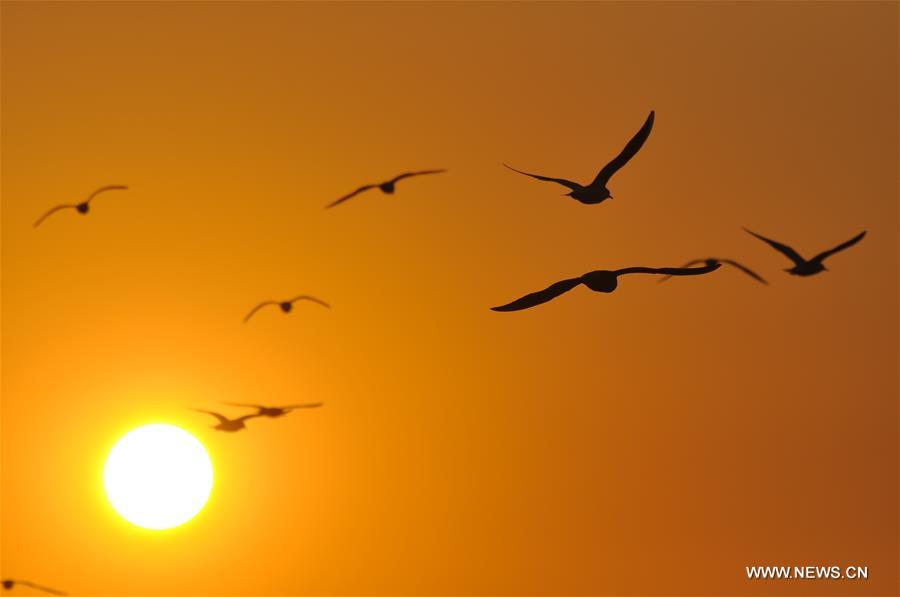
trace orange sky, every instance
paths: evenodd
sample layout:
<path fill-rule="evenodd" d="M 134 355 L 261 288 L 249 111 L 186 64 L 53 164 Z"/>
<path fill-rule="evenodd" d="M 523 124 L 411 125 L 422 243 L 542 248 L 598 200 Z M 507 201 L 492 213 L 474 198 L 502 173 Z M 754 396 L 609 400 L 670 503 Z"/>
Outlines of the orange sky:
<path fill-rule="evenodd" d="M 2 2 L 2 493 L 0 572 L 80 594 L 109 595 L 614 595 L 898 594 L 898 5 L 894 3 L 314 3 Z M 117 517 L 104 498 L 99 475 L 108 449 L 127 430 L 149 422 L 171 422 L 191 431 L 208 447 L 217 473 L 213 495 L 199 517 L 172 532 L 143 532 Z M 615 294 L 598 295 L 581 288 L 530 312 L 494 313 L 488 308 L 590 269 L 674 265 L 709 255 L 741 259 L 771 280 L 766 288 L 730 269 L 662 285 L 647 277 L 627 277 Z M 566 189 L 511 173 L 500 164 L 588 182 L 640 126 L 651 108 L 658 119 L 645 148 L 610 183 L 615 199 L 590 207 L 559 196 Z M 212 420 L 185 407 L 224 409 L 223 401 L 313 402 L 325 408 L 261 422 L 234 436 L 209 430 Z M 787 260 L 740 230 L 744 225 L 812 255 L 868 229 L 865 241 L 829 261 L 831 271 L 805 280 L 786 275 Z M 756 564 L 867 565 L 869 581 L 747 582 L 743 567 Z M 402 182 L 393 198 L 372 192 L 328 212 L 321 207 L 359 185 L 418 168 L 449 168 L 449 173 Z M 303 293 L 321 296 L 333 310 L 303 304 L 287 318 L 273 308 L 244 326 L 240 319 L 257 301 Z M 99 197 L 87 218 L 67 211 L 31 229 L 45 209 L 115 182 L 132 190 Z"/>

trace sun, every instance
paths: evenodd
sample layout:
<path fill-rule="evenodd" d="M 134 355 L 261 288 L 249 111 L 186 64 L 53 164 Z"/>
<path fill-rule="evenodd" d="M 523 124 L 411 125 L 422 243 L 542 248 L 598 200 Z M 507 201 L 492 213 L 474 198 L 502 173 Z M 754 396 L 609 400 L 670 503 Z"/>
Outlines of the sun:
<path fill-rule="evenodd" d="M 211 461 L 203 445 L 185 430 L 169 424 L 151 424 L 134 429 L 122 437 L 110 451 L 104 467 L 104 484 L 107 497 L 116 512 L 131 523 L 147 529 L 160 530 L 179 526 L 194 517 L 206 505 L 213 483 L 213 473 Z"/>

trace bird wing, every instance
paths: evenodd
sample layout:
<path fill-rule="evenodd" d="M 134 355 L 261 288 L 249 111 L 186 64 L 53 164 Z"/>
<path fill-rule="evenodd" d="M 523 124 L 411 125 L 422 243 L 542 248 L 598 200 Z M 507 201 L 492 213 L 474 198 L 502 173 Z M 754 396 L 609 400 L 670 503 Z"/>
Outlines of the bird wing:
<path fill-rule="evenodd" d="M 16 584 L 20 584 L 53 595 L 62 596 L 66 596 L 67 594 L 63 592 L 35 583 L 29 581 L 17 580 L 12 582 Z"/>
<path fill-rule="evenodd" d="M 687 267 L 675 268 L 665 267 L 661 268 L 635 267 L 625 268 L 613 271 L 617 276 L 621 275 L 638 273 L 647 274 L 663 274 L 671 276 L 699 275 L 709 273 L 721 267 L 720 263 L 716 262 L 702 267 Z"/>
<path fill-rule="evenodd" d="M 816 261 L 820 262 L 832 255 L 836 253 L 852 246 L 861 241 L 866 234 L 865 230 L 851 239 L 833 248 L 823 252 L 814 257 L 811 261 Z"/>
<path fill-rule="evenodd" d="M 248 420 L 252 418 L 256 418 L 261 416 L 257 413 L 246 415 L 245 415 L 233 420 L 235 422 L 239 422 Z"/>
<path fill-rule="evenodd" d="M 768 285 L 767 281 L 755 272 L 749 268 L 733 260 L 727 259 L 720 260 L 720 262 L 729 264 L 745 273 L 760 282 L 760 283 Z"/>
<path fill-rule="evenodd" d="M 299 295 L 292 298 L 288 301 L 291 303 L 295 302 L 299 300 L 307 300 L 318 304 L 327 308 L 331 308 L 329 304 L 317 298 L 307 295 Z"/>
<path fill-rule="evenodd" d="M 331 208 L 351 198 L 364 191 L 377 187 L 379 185 L 373 184 L 368 184 L 360 187 L 354 191 L 338 199 L 326 206 L 326 210 L 327 209 Z"/>
<path fill-rule="evenodd" d="M 681 267 L 686 268 L 699 263 L 704 263 L 708 260 L 704 259 L 699 259 L 688 262 Z M 664 282 L 673 277 L 673 275 L 669 274 L 660 279 L 659 282 L 660 283 Z"/>
<path fill-rule="evenodd" d="M 423 175 L 433 174 L 446 172 L 446 169 L 432 169 L 430 170 L 426 170 L 409 172 L 401 174 L 388 181 L 390 183 L 395 183 L 403 179 L 416 176 Z"/>
<path fill-rule="evenodd" d="M 265 301 L 261 303 L 252 309 L 245 317 L 243 321 L 245 323 L 259 310 L 265 306 L 271 305 L 275 305 L 280 304 L 276 301 L 270 301 Z"/>
<path fill-rule="evenodd" d="M 530 308 L 549 301 L 558 296 L 578 286 L 581 282 L 581 277 L 568 279 L 555 283 L 543 290 L 529 294 L 507 304 L 500 306 L 491 308 L 491 310 L 503 312 L 510 311 L 515 311 Z"/>
<path fill-rule="evenodd" d="M 601 170 L 590 186 L 605 186 L 609 179 L 621 168 L 639 151 L 651 132 L 655 117 L 655 112 L 651 111 L 642 127 L 625 146 L 622 151 Z"/>
<path fill-rule="evenodd" d="M 52 208 L 38 219 L 33 225 L 34 228 L 38 227 L 45 219 L 54 213 L 62 209 L 69 208 L 74 208 L 77 206 L 74 204 L 62 204 Z"/>
<path fill-rule="evenodd" d="M 211 411 L 200 409 L 191 409 L 198 412 L 205 413 L 213 416 L 218 419 L 222 423 L 226 423 L 231 421 L 220 414 Z"/>
<path fill-rule="evenodd" d="M 807 261 L 793 249 L 788 246 L 760 235 L 748 229 L 744 228 L 745 231 L 768 244 L 775 249 L 782 253 L 797 265 L 801 265 Z"/>
<path fill-rule="evenodd" d="M 312 408 L 320 407 L 325 403 L 321 402 L 314 403 L 309 403 L 290 405 L 283 406 L 278 408 L 289 409 Z"/>
<path fill-rule="evenodd" d="M 547 177 L 518 170 L 504 163 L 504 166 L 518 173 L 525 175 L 544 181 L 554 182 L 567 187 L 572 190 L 576 190 L 583 187 L 579 184 L 565 179 Z"/>
<path fill-rule="evenodd" d="M 124 185 L 109 185 L 100 188 L 96 190 L 88 196 L 85 200 L 85 202 L 90 202 L 93 198 L 101 193 L 112 190 L 126 190 L 129 188 Z"/>

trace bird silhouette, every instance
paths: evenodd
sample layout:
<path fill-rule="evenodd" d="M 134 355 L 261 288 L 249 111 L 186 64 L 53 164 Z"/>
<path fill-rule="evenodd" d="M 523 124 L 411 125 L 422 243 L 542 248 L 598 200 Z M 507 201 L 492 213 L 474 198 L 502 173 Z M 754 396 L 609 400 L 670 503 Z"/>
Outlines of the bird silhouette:
<path fill-rule="evenodd" d="M 768 285 L 767 281 L 751 269 L 733 260 L 727 259 L 707 258 L 705 259 L 699 259 L 691 261 L 683 265 L 682 267 L 689 267 L 700 263 L 704 263 L 708 265 L 715 263 L 721 263 L 730 265 L 736 268 L 763 284 Z M 659 280 L 660 284 L 673 277 L 671 275 L 667 275 Z"/>
<path fill-rule="evenodd" d="M 607 185 L 611 177 L 620 169 L 639 151 L 651 132 L 656 112 L 651 111 L 642 127 L 626 145 L 621 152 L 602 169 L 591 183 L 585 186 L 569 180 L 543 176 L 522 171 L 512 167 L 504 163 L 503 165 L 516 172 L 544 181 L 555 182 L 572 190 L 564 195 L 570 196 L 584 204 L 597 204 L 612 197 Z"/>
<path fill-rule="evenodd" d="M 0 582 L 5 590 L 11 590 L 17 585 L 25 586 L 53 595 L 58 595 L 62 596 L 67 595 L 66 593 L 50 588 L 27 581 L 10 579 L 5 579 Z"/>
<path fill-rule="evenodd" d="M 308 295 L 299 295 L 288 300 L 282 301 L 264 301 L 252 309 L 245 317 L 243 321 L 246 323 L 257 311 L 266 306 L 273 305 L 279 306 L 284 313 L 290 313 L 293 307 L 293 303 L 297 301 L 304 300 L 310 301 L 330 309 L 330 305 L 319 299 Z"/>
<path fill-rule="evenodd" d="M 824 260 L 833 255 L 856 244 L 866 235 L 866 230 L 860 233 L 851 239 L 831 249 L 822 252 L 809 260 L 805 259 L 791 247 L 767 238 L 748 229 L 744 228 L 746 232 L 763 241 L 784 255 L 794 263 L 794 267 L 783 270 L 791 274 L 804 277 L 813 275 L 827 270 L 823 263 Z"/>
<path fill-rule="evenodd" d="M 611 293 L 618 287 L 618 276 L 629 274 L 658 274 L 678 276 L 707 274 L 719 268 L 721 264 L 714 262 L 703 267 L 691 268 L 663 268 L 633 267 L 616 270 L 596 270 L 575 278 L 568 279 L 555 283 L 543 290 L 526 295 L 508 304 L 492 308 L 492 310 L 501 312 L 522 310 L 536 306 L 549 301 L 581 284 L 596 292 Z"/>
<path fill-rule="evenodd" d="M 44 220 L 54 213 L 61 210 L 70 208 L 74 209 L 81 214 L 87 214 L 89 210 L 91 200 L 98 195 L 104 192 L 112 190 L 127 190 L 128 186 L 118 185 L 110 185 L 99 188 L 89 195 L 83 202 L 75 204 L 61 204 L 54 207 L 39 218 L 33 225 L 34 228 L 38 227 Z"/>
<path fill-rule="evenodd" d="M 362 192 L 375 188 L 379 189 L 386 194 L 393 194 L 395 191 L 395 186 L 397 182 L 403 179 L 416 176 L 440 173 L 446 172 L 445 169 L 428 170 L 409 172 L 401 174 L 389 180 L 380 183 L 363 185 L 354 191 L 338 199 L 326 206 L 326 210 L 346 201 Z"/>
<path fill-rule="evenodd" d="M 245 415 L 236 419 L 229 419 L 218 413 L 206 410 L 198 409 L 191 409 L 198 412 L 205 413 L 214 416 L 220 423 L 211 427 L 217 430 L 229 432 L 236 432 L 246 428 L 245 421 L 261 416 L 258 414 Z"/>
<path fill-rule="evenodd" d="M 232 406 L 249 407 L 258 409 L 256 416 L 276 418 L 287 414 L 296 409 L 313 408 L 317 408 L 323 406 L 321 401 L 316 403 L 309 403 L 283 406 L 279 407 L 271 407 L 255 404 L 233 403 L 224 403 Z"/>

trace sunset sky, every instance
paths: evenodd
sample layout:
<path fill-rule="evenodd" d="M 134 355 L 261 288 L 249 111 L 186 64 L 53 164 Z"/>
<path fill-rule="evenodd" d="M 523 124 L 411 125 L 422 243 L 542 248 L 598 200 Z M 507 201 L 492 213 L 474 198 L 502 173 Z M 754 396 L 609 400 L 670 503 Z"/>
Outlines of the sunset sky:
<path fill-rule="evenodd" d="M 898 539 L 898 310 L 898 18 L 897 2 L 416 3 L 182 2 L 32 2 L 2 1 L 2 404 L 0 430 L 0 573 L 83 595 L 897 595 Z M 143 531 L 117 516 L 104 495 L 101 469 L 112 445 L 131 428 L 167 422 L 189 430 L 207 447 L 216 476 L 210 500 L 197 517 L 172 531 Z M 499 314 L 488 309 L 588 270 L 674 265 L 710 256 L 741 260 L 770 280 L 768 288 L 730 268 L 661 285 L 649 275 L 623 278 L 614 294 L 596 294 L 582 287 L 533 310 Z M 640 127 L 652 109 L 657 121 L 642 151 L 609 182 L 615 199 L 591 207 L 561 196 L 567 189 L 510 172 L 503 165 L 588 183 Z M 745 565 L 868 565 L 869 581 L 749 581 Z M 790 261 L 744 232 L 742 226 L 786 243 L 808 257 L 868 230 L 862 243 L 829 259 L 829 271 L 806 279 L 787 275 Z M 279 419 L 254 419 L 239 433 L 219 433 L 196 407 L 236 415 L 247 412 L 222 402 L 311 403 L 326 404 Z M 330 211 L 322 207 L 359 186 L 428 167 L 447 173 L 402 181 L 393 197 L 372 190 Z M 131 188 L 96 198 L 87 217 L 65 210 L 32 229 L 41 213 L 111 183 Z M 255 303 L 305 293 L 327 300 L 331 310 L 300 303 L 288 316 L 272 307 L 241 323 Z"/>

